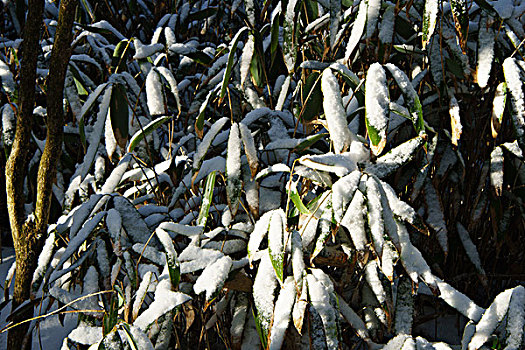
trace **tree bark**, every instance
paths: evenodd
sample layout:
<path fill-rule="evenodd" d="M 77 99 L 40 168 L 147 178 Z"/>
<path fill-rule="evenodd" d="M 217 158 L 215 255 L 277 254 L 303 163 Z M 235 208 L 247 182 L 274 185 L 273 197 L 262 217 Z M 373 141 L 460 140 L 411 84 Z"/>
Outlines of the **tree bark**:
<path fill-rule="evenodd" d="M 6 170 L 9 213 L 17 263 L 15 279 L 15 287 L 12 305 L 13 309 L 29 298 L 32 278 L 37 265 L 37 261 L 46 237 L 52 196 L 52 186 L 56 179 L 57 167 L 62 148 L 64 119 L 63 110 L 63 93 L 65 77 L 71 53 L 72 31 L 75 11 L 77 4 L 77 0 L 62 0 L 60 4 L 59 15 L 47 82 L 47 134 L 45 147 L 40 161 L 37 179 L 37 197 L 35 205 L 35 222 L 25 221 L 24 214 L 23 182 L 27 171 L 28 149 L 31 127 L 32 112 L 35 98 L 36 65 L 43 8 L 43 0 L 29 0 L 29 12 L 24 30 L 23 63 L 21 70 L 20 111 L 17 120 L 16 136 Z M 22 342 L 28 330 L 28 322 L 9 330 L 8 338 L 8 349 L 22 349 Z M 33 308 L 13 315 L 13 323 L 21 322 L 33 316 Z M 29 336 L 24 348 L 31 349 L 31 337 Z"/>
<path fill-rule="evenodd" d="M 25 216 L 23 186 L 27 171 L 28 157 L 35 95 L 36 70 L 40 35 L 44 5 L 44 0 L 29 0 L 27 17 L 23 32 L 23 42 L 21 50 L 22 62 L 20 74 L 19 105 L 15 137 L 6 167 L 6 186 L 8 213 L 17 262 L 15 280 L 15 285 L 12 303 L 12 311 L 29 297 L 29 290 L 31 279 L 23 276 L 29 274 L 26 262 L 28 258 L 26 244 L 31 244 L 26 239 Z M 20 348 L 21 341 L 26 333 L 28 325 L 24 324 L 9 331 L 8 336 L 8 349 Z M 16 323 L 32 315 L 27 312 L 13 315 L 13 322 Z"/>

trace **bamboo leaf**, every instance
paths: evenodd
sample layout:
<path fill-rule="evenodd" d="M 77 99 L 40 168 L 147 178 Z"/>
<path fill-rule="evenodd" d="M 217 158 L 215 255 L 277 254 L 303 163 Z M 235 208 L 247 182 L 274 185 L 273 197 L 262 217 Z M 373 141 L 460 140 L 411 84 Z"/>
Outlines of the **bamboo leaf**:
<path fill-rule="evenodd" d="M 386 133 L 388 124 L 389 108 L 389 96 L 385 72 L 379 63 L 375 63 L 370 66 L 367 75 L 365 89 L 365 106 L 366 110 L 365 117 L 367 131 L 371 144 L 372 151 L 375 155 L 379 155 L 383 150 L 386 144 Z"/>
<path fill-rule="evenodd" d="M 111 124 L 114 136 L 120 148 L 125 150 L 129 134 L 129 112 L 126 94 L 126 90 L 124 85 L 117 83 L 113 85 L 110 104 L 110 114 Z"/>
<path fill-rule="evenodd" d="M 212 171 L 207 177 L 205 187 L 205 191 L 203 197 L 203 201 L 201 205 L 199 215 L 197 221 L 197 225 L 204 227 L 206 226 L 207 219 L 209 212 L 210 207 L 213 199 L 213 192 L 215 185 L 216 171 Z"/>
<path fill-rule="evenodd" d="M 242 27 L 237 33 L 232 40 L 229 46 L 228 61 L 221 85 L 220 97 L 221 101 L 224 99 L 229 82 L 233 67 L 234 63 L 235 53 L 240 37 L 249 27 Z"/>
<path fill-rule="evenodd" d="M 128 153 L 132 152 L 138 144 L 154 131 L 167 121 L 171 119 L 171 116 L 163 116 L 154 120 L 145 126 L 143 130 L 140 130 L 135 133 L 130 140 L 127 150 Z"/>
<path fill-rule="evenodd" d="M 423 41 L 422 46 L 423 50 L 429 42 L 433 34 L 436 27 L 438 11 L 439 11 L 438 6 L 439 3 L 438 0 L 425 0 L 425 6 L 423 20 L 423 27 L 422 29 L 423 33 L 422 39 Z"/>

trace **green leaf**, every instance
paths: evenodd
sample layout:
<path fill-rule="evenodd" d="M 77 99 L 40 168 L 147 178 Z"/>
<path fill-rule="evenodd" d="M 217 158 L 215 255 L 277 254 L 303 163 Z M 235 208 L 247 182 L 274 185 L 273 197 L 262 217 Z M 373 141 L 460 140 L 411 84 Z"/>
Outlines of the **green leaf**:
<path fill-rule="evenodd" d="M 111 63 L 111 72 L 116 73 L 126 71 L 127 64 L 127 59 L 129 55 L 130 51 L 129 49 L 130 45 L 130 40 L 125 39 L 119 42 L 116 46 L 112 56 Z"/>
<path fill-rule="evenodd" d="M 146 136 L 150 134 L 167 121 L 171 119 L 171 116 L 163 116 L 154 120 L 148 124 L 143 129 L 136 132 L 131 139 L 127 149 L 128 153 L 132 152 L 135 148 Z"/>
<path fill-rule="evenodd" d="M 248 30 L 248 27 L 242 27 L 237 33 L 232 40 L 229 47 L 228 60 L 227 66 L 225 70 L 221 87 L 220 97 L 221 101 L 225 97 L 231 74 L 234 62 L 235 53 L 241 34 Z"/>
<path fill-rule="evenodd" d="M 110 103 L 110 115 L 113 132 L 118 144 L 121 149 L 125 149 L 129 135 L 129 112 L 125 86 L 119 83 L 114 83 Z"/>
<path fill-rule="evenodd" d="M 302 115 L 302 119 L 306 121 L 311 121 L 317 116 L 318 116 L 321 110 L 323 98 L 320 81 L 320 72 L 312 72 L 306 79 L 305 83 L 301 91 L 301 95 L 302 107 L 301 111 Z"/>
<path fill-rule="evenodd" d="M 297 189 L 297 182 L 291 182 L 291 183 L 288 190 L 288 194 L 290 198 L 296 207 L 302 214 L 306 214 L 309 215 L 310 213 L 309 209 L 304 205 L 301 199 Z"/>
<path fill-rule="evenodd" d="M 202 203 L 197 221 L 197 225 L 204 227 L 206 226 L 207 219 L 212 201 L 213 197 L 213 192 L 215 184 L 216 176 L 216 171 L 212 171 L 207 177 L 205 185 L 205 190 Z"/>
<path fill-rule="evenodd" d="M 120 324 L 121 327 L 128 341 L 128 343 L 131 349 L 134 350 L 139 350 L 139 348 L 135 339 L 131 333 L 130 325 L 127 323 L 122 321 Z"/>
<path fill-rule="evenodd" d="M 270 225 L 268 233 L 268 249 L 270 260 L 278 280 L 282 284 L 284 280 L 284 270 L 283 272 L 285 246 L 283 241 L 284 233 L 283 212 L 281 208 L 272 214 L 270 221 Z"/>
<path fill-rule="evenodd" d="M 257 316 L 252 307 L 252 314 L 254 318 L 257 332 L 259 336 L 263 349 L 267 349 L 267 330 L 266 330 L 262 327 L 262 323 L 258 315 Z"/>
<path fill-rule="evenodd" d="M 404 97 L 409 110 L 411 114 L 410 118 L 412 121 L 417 134 L 424 130 L 424 123 L 422 106 L 418 95 L 408 77 L 405 73 L 393 64 L 386 64 L 387 69 L 391 74 L 400 88 L 402 93 Z"/>
<path fill-rule="evenodd" d="M 204 101 L 201 105 L 199 110 L 199 114 L 195 122 L 195 130 L 198 137 L 202 139 L 203 135 L 204 122 L 205 112 L 206 108 L 211 100 L 216 96 L 217 92 L 218 91 L 214 89 L 209 92 L 206 97 Z"/>

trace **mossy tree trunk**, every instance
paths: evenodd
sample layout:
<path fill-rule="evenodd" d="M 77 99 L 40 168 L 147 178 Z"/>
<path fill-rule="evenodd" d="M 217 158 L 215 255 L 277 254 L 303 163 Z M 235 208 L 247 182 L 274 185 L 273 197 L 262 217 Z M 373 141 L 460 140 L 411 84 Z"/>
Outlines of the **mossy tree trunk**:
<path fill-rule="evenodd" d="M 40 161 L 37 180 L 37 199 L 35 205 L 34 222 L 25 219 L 23 185 L 27 170 L 29 144 L 31 133 L 31 123 L 35 99 L 36 68 L 42 19 L 44 0 L 29 0 L 27 20 L 24 26 L 20 91 L 20 102 L 15 139 L 6 167 L 6 184 L 8 209 L 17 263 L 12 308 L 13 310 L 29 298 L 32 278 L 37 265 L 37 260 L 46 237 L 53 184 L 56 178 L 56 170 L 62 147 L 64 116 L 63 111 L 63 92 L 65 77 L 71 52 L 72 29 L 77 0 L 62 0 L 60 4 L 59 15 L 47 82 L 47 134 L 45 147 Z M 24 323 L 9 330 L 8 339 L 8 349 L 22 349 L 24 343 L 26 348 L 31 348 L 31 336 L 24 342 L 29 323 Z M 12 321 L 16 324 L 33 316 L 33 308 L 13 314 Z"/>

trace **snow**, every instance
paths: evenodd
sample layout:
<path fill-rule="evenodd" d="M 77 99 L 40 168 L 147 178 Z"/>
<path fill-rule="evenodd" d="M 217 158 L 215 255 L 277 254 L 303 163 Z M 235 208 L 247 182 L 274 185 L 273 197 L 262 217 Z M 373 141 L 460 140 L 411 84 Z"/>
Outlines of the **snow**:
<path fill-rule="evenodd" d="M 360 171 L 356 170 L 347 175 L 343 177 L 334 183 L 332 189 L 332 201 L 334 216 L 336 222 L 340 222 L 343 216 L 346 211 L 348 205 L 351 201 L 358 186 L 361 175 Z"/>
<path fill-rule="evenodd" d="M 283 219 L 286 217 L 281 208 L 272 212 L 272 216 L 270 222 L 268 238 L 268 248 L 271 259 L 275 269 L 280 269 L 281 276 L 278 275 L 277 277 L 282 280 L 282 270 L 284 250 L 283 234 L 285 233 L 285 229 Z"/>
<path fill-rule="evenodd" d="M 189 245 L 181 252 L 179 256 L 180 266 L 180 273 L 183 274 L 193 272 L 204 269 L 206 267 L 212 264 L 219 259 L 225 255 L 221 252 L 213 249 L 204 249 L 197 247 L 193 245 Z"/>
<path fill-rule="evenodd" d="M 216 291 L 223 286 L 228 276 L 228 274 L 232 265 L 232 259 L 228 256 L 224 256 L 212 264 L 206 267 L 197 280 L 193 288 L 196 294 L 199 294 L 205 291 L 206 293 L 206 300 L 209 301 Z"/>
<path fill-rule="evenodd" d="M 148 270 L 144 276 L 143 276 L 138 289 L 135 295 L 135 298 L 132 309 L 132 319 L 136 319 L 138 315 L 144 300 L 146 294 L 149 290 L 151 282 L 152 284 L 153 272 Z"/>
<path fill-rule="evenodd" d="M 0 59 L 0 78 L 1 86 L 7 93 L 12 94 L 15 90 L 15 84 L 13 79 L 13 75 L 9 68 L 9 67 L 4 61 Z"/>
<path fill-rule="evenodd" d="M 452 144 L 457 146 L 460 137 L 462 133 L 462 126 L 460 116 L 460 110 L 458 102 L 453 94 L 450 99 L 449 108 L 449 113 L 451 118 Z"/>
<path fill-rule="evenodd" d="M 490 159 L 490 179 L 491 183 L 494 188 L 497 195 L 501 195 L 503 189 L 504 173 L 503 169 L 504 161 L 504 157 L 502 147 L 498 146 L 491 152 Z"/>
<path fill-rule="evenodd" d="M 254 39 L 253 35 L 249 35 L 248 40 L 245 45 L 241 56 L 240 66 L 241 82 L 241 86 L 244 86 L 245 79 L 246 79 L 249 73 L 251 63 L 254 51 Z"/>
<path fill-rule="evenodd" d="M 69 333 L 68 338 L 72 341 L 80 344 L 87 345 L 91 345 L 96 343 L 102 340 L 103 336 L 102 331 L 102 327 L 94 327 L 82 324 Z"/>
<path fill-rule="evenodd" d="M 491 27 L 487 16 L 481 16 L 478 35 L 478 48 L 477 57 L 478 59 L 476 75 L 477 73 L 477 81 L 480 88 L 484 88 L 487 86 L 494 57 L 494 48 L 495 38 L 493 29 Z"/>
<path fill-rule="evenodd" d="M 157 72 L 162 75 L 169 85 L 172 93 L 175 98 L 176 103 L 177 107 L 178 110 L 181 111 L 181 106 L 179 94 L 178 85 L 176 80 L 172 72 L 168 69 L 164 67 L 156 67 Z"/>
<path fill-rule="evenodd" d="M 321 82 L 321 87 L 323 94 L 323 107 L 329 130 L 331 139 L 334 146 L 335 153 L 341 153 L 345 151 L 350 147 L 350 143 L 355 139 L 348 128 L 346 118 L 346 113 L 343 107 L 339 85 L 331 69 L 328 68 L 323 71 Z"/>
<path fill-rule="evenodd" d="M 273 211 L 269 211 L 260 217 L 258 221 L 256 222 L 253 230 L 250 235 L 247 250 L 248 248 L 248 256 L 250 260 L 250 264 L 253 260 L 254 255 L 259 249 L 259 247 L 263 239 L 268 231 L 270 223 L 273 213 Z"/>
<path fill-rule="evenodd" d="M 274 308 L 274 293 L 277 286 L 277 279 L 270 260 L 269 254 L 263 254 L 257 272 L 253 285 L 253 296 L 254 302 L 260 322 L 261 326 L 265 331 L 269 330 Z"/>
<path fill-rule="evenodd" d="M 131 154 L 126 154 L 119 162 L 117 166 L 113 170 L 98 193 L 101 194 L 108 194 L 114 192 L 121 180 L 132 159 Z"/>
<path fill-rule="evenodd" d="M 32 284 L 41 279 L 43 276 L 51 260 L 54 251 L 55 245 L 55 232 L 53 229 L 49 234 L 45 241 L 42 251 L 39 256 L 37 266 L 33 276 Z"/>
<path fill-rule="evenodd" d="M 348 40 L 345 52 L 344 61 L 346 63 L 348 62 L 354 50 L 358 45 L 362 35 L 364 31 L 367 18 L 367 1 L 360 1 L 359 6 L 357 17 L 353 23 L 352 31 Z"/>
<path fill-rule="evenodd" d="M 227 147 L 226 169 L 227 185 L 226 189 L 228 197 L 228 203 L 233 216 L 236 214 L 238 208 L 242 184 L 240 179 L 241 173 L 241 144 L 240 131 L 237 123 L 234 123 L 230 130 Z"/>
<path fill-rule="evenodd" d="M 375 129 L 382 140 L 386 139 L 386 132 L 389 113 L 389 97 L 385 71 L 379 63 L 373 63 L 370 67 L 367 73 L 365 85 L 365 99 L 366 117 L 369 125 Z"/>
<path fill-rule="evenodd" d="M 275 308 L 270 335 L 269 350 L 280 350 L 284 339 L 285 335 L 291 316 L 292 308 L 294 304 L 296 295 L 296 290 L 293 277 L 287 277 L 280 292 L 277 300 L 275 304 Z"/>
<path fill-rule="evenodd" d="M 143 44 L 139 39 L 135 38 L 134 42 L 135 50 L 135 54 L 132 58 L 136 60 L 145 59 L 150 56 L 164 49 L 164 45 L 159 43 L 148 45 Z"/>
<path fill-rule="evenodd" d="M 487 341 L 500 323 L 507 312 L 513 292 L 513 289 L 507 289 L 507 290 L 497 295 L 490 307 L 486 310 L 476 326 L 476 330 L 468 346 L 468 350 L 477 350 Z"/>
<path fill-rule="evenodd" d="M 168 279 L 164 279 L 159 282 L 156 289 L 154 301 L 150 305 L 147 310 L 145 310 L 135 321 L 133 325 L 144 331 L 145 331 L 150 324 L 154 322 L 160 317 L 177 306 L 191 300 L 191 297 L 183 293 L 171 291 L 171 283 Z"/>
<path fill-rule="evenodd" d="M 160 76 L 156 69 L 154 68 L 149 71 L 146 79 L 146 83 L 145 87 L 147 96 L 147 103 L 149 111 L 151 115 L 165 115 L 165 100 L 161 81 Z"/>
<path fill-rule="evenodd" d="M 367 243 L 366 233 L 365 228 L 365 217 L 366 213 L 365 198 L 362 193 L 357 189 L 344 216 L 341 221 L 341 224 L 348 229 L 353 242 L 355 248 L 359 251 L 364 251 Z"/>
<path fill-rule="evenodd" d="M 439 10 L 438 6 L 439 4 L 438 0 L 426 0 L 425 3 L 424 15 L 423 24 L 423 30 L 426 31 L 426 39 L 428 41 L 432 36 L 434 32 L 436 26 L 437 20 L 437 15 Z M 425 49 L 426 40 L 423 41 L 423 49 Z"/>
<path fill-rule="evenodd" d="M 462 293 L 453 288 L 452 286 L 436 277 L 435 278 L 436 282 L 440 292 L 440 298 L 444 300 L 448 304 L 457 310 L 462 314 L 475 322 L 479 321 L 485 310 L 475 304 L 472 300 Z"/>
<path fill-rule="evenodd" d="M 428 265 L 421 253 L 411 242 L 407 229 L 402 223 L 396 222 L 400 243 L 400 256 L 401 262 L 413 282 L 417 285 L 420 277 L 428 284 L 433 286 L 435 283 L 434 278 Z"/>
<path fill-rule="evenodd" d="M 337 176 L 341 177 L 355 170 L 357 166 L 354 154 L 347 152 L 340 154 L 334 154 L 330 152 L 320 155 L 307 155 L 299 158 L 299 163 L 313 169 L 329 172 L 335 173 Z"/>
<path fill-rule="evenodd" d="M 368 177 L 366 183 L 368 215 L 368 220 L 375 251 L 378 257 L 382 256 L 384 240 L 384 231 L 383 208 L 381 201 L 381 193 L 379 187 L 379 183 L 372 177 Z"/>
<path fill-rule="evenodd" d="M 374 260 L 370 260 L 365 267 L 365 277 L 368 284 L 372 290 L 376 297 L 378 301 L 383 305 L 386 301 L 386 293 L 381 282 L 379 278 L 378 269 L 378 263 Z"/>

